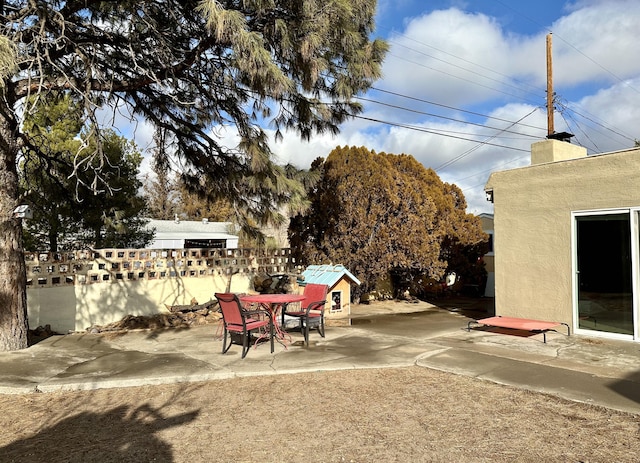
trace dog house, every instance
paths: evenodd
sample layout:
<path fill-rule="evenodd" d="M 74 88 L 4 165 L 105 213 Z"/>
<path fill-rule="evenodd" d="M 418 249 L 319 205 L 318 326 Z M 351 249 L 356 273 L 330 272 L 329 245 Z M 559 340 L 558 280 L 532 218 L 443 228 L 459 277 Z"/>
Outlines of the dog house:
<path fill-rule="evenodd" d="M 300 286 L 311 283 L 328 285 L 327 303 L 325 315 L 328 319 L 333 316 L 341 318 L 350 316 L 351 286 L 353 284 L 360 285 L 361 283 L 354 275 L 342 265 L 309 265 L 301 276 Z"/>

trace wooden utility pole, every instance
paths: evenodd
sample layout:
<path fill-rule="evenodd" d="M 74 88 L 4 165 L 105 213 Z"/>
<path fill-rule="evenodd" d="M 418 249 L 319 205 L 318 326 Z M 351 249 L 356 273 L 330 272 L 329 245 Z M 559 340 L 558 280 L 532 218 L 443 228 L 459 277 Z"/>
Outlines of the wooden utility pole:
<path fill-rule="evenodd" d="M 555 134 L 554 123 L 554 95 L 553 88 L 552 65 L 552 33 L 549 33 L 546 37 L 546 54 L 547 76 L 547 114 L 548 132 L 548 136 Z"/>

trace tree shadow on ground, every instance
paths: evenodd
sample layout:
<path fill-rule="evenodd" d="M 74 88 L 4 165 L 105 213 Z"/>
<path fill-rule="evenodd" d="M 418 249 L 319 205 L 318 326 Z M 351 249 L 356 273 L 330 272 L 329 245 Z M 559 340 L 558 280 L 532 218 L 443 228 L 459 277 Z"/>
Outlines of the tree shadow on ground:
<path fill-rule="evenodd" d="M 494 298 L 484 297 L 477 297 L 450 295 L 446 295 L 441 297 L 425 299 L 425 301 L 434 305 L 439 308 L 458 313 L 472 319 L 478 319 L 488 317 L 495 315 L 495 302 Z"/>
<path fill-rule="evenodd" d="M 41 429 L 33 436 L 18 440 L 4 447 L 0 447 L 0 459 L 5 462 L 46 461 L 61 462 L 139 462 L 146 461 L 173 462 L 173 453 L 171 444 L 162 440 L 155 434 L 159 431 L 193 421 L 198 415 L 199 411 L 194 411 L 170 417 L 164 417 L 159 410 L 145 404 L 138 407 L 120 406 L 104 412 L 83 412 L 63 419 Z"/>
<path fill-rule="evenodd" d="M 611 383 L 608 387 L 620 395 L 636 403 L 640 403 L 640 370 L 627 375 L 624 379 L 619 379 Z"/>

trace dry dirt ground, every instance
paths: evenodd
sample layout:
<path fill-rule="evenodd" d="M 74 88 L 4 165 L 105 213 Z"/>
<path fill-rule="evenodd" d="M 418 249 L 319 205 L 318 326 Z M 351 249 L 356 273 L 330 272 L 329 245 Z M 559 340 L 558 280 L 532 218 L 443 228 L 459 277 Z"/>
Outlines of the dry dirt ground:
<path fill-rule="evenodd" d="M 198 383 L 42 394 L 0 395 L 0 462 L 8 462 L 334 462 L 638 462 L 640 453 L 640 416 L 618 412 L 419 367 L 357 370 L 243 378 Z"/>

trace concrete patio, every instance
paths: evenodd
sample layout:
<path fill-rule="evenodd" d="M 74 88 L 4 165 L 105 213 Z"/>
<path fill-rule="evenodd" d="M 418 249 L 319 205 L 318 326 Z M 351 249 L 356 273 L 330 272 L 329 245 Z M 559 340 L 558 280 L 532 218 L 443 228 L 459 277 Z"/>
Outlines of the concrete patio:
<path fill-rule="evenodd" d="M 573 400 L 640 414 L 640 344 L 552 332 L 547 334 L 547 343 L 542 343 L 542 335 L 484 328 L 467 331 L 468 320 L 485 317 L 492 309 L 492 300 L 459 298 L 428 302 L 382 302 L 354 306 L 350 326 L 328 326 L 326 339 L 312 331 L 309 347 L 304 347 L 301 333 L 293 332 L 287 346 L 276 343 L 276 353 L 270 354 L 268 344 L 261 344 L 251 349 L 245 359 L 240 358 L 241 346 L 232 346 L 227 354 L 221 355 L 222 341 L 215 337 L 217 325 L 207 325 L 181 329 L 148 330 L 95 334 L 79 333 L 50 337 L 22 351 L 0 353 L 0 393 L 11 394 L 65 390 L 80 390 L 221 379 L 255 375 L 290 374 L 315 371 L 398 367 L 416 365 L 546 393 Z"/>

